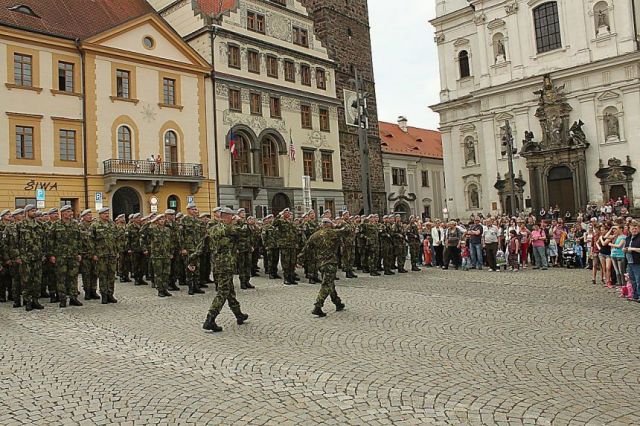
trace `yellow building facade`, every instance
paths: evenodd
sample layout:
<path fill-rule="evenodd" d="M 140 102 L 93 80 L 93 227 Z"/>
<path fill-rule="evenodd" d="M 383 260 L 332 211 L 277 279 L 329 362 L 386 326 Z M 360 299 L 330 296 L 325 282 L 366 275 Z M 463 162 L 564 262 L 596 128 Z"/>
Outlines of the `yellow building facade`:
<path fill-rule="evenodd" d="M 162 211 L 167 208 L 184 209 L 189 201 L 195 201 L 202 210 L 210 210 L 216 205 L 215 150 L 209 148 L 214 136 L 207 131 L 206 106 L 210 91 L 210 65 L 187 44 L 153 11 L 91 36 L 78 39 L 0 24 L 0 59 L 7 65 L 0 68 L 0 209 L 21 207 L 28 203 L 37 203 L 37 190 L 44 190 L 44 204 L 41 200 L 38 207 L 49 208 L 71 203 L 76 213 L 84 209 L 110 205 L 114 214 L 124 213 Z M 36 16 L 38 9 L 28 10 Z"/>

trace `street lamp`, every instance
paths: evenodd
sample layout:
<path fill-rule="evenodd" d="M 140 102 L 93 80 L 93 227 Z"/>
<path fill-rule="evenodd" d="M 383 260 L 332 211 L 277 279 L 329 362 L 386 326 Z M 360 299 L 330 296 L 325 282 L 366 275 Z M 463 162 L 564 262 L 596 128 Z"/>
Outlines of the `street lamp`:
<path fill-rule="evenodd" d="M 508 120 L 505 120 L 505 125 L 501 127 L 503 133 L 501 147 L 501 152 L 502 156 L 507 155 L 508 159 L 510 190 L 510 202 L 511 214 L 512 216 L 516 214 L 515 185 L 515 177 L 513 169 L 513 155 L 517 153 L 517 150 L 514 146 L 514 141 L 511 128 Z"/>

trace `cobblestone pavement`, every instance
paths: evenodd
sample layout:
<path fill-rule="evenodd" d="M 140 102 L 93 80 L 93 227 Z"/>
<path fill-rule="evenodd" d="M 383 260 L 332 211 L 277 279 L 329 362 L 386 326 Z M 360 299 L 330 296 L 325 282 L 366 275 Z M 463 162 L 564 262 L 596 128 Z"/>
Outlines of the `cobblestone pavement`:
<path fill-rule="evenodd" d="M 116 294 L 121 303 L 105 306 L 93 301 L 80 308 L 59 309 L 48 303 L 46 310 L 29 313 L 0 304 L 0 424 L 103 424 L 120 422 L 142 424 L 367 424 L 639 424 L 640 358 L 639 320 L 640 305 L 618 299 L 611 291 L 591 284 L 587 272 L 556 270 L 544 272 L 500 273 L 429 270 L 400 276 L 338 281 L 338 289 L 348 309 L 337 314 L 330 303 L 324 306 L 329 316 L 321 319 L 309 315 L 319 286 L 304 284 L 292 288 L 263 278 L 252 279 L 258 290 L 237 291 L 244 310 L 251 315 L 248 323 L 238 327 L 226 306 L 218 321 L 226 331 L 213 335 L 200 329 L 213 292 L 191 298 L 184 290 L 170 298 L 158 299 L 151 288 L 118 283 Z"/>

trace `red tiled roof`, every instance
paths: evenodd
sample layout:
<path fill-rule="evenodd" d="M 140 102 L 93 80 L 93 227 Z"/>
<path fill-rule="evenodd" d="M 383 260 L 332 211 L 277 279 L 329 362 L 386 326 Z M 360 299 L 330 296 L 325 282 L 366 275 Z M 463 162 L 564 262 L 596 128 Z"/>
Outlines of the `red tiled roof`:
<path fill-rule="evenodd" d="M 10 26 L 32 31 L 68 38 L 76 38 L 83 39 L 98 34 L 123 23 L 154 11 L 146 0 L 0 0 L 0 25 L 4 24 Z M 10 10 L 12 8 L 20 5 L 28 6 L 38 17 Z"/>
<path fill-rule="evenodd" d="M 197 0 L 198 6 L 201 12 L 207 15 L 216 15 L 222 12 L 232 9 L 236 6 L 236 0 Z"/>
<path fill-rule="evenodd" d="M 443 159 L 443 152 L 440 132 L 431 130 L 412 127 L 408 127 L 407 133 L 403 132 L 400 127 L 396 124 L 384 122 L 379 122 L 379 130 L 381 141 L 382 152 L 438 159 Z"/>

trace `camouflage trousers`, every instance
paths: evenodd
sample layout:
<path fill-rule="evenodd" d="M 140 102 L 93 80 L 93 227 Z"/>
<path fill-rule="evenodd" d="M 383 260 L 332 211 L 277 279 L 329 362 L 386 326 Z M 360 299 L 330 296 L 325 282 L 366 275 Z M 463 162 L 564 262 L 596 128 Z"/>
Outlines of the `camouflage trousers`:
<path fill-rule="evenodd" d="M 251 269 L 252 275 L 260 270 L 259 269 L 258 264 L 261 253 L 263 251 L 261 247 L 257 245 L 252 253 L 251 258 Z"/>
<path fill-rule="evenodd" d="M 240 313 L 240 305 L 236 297 L 235 289 L 233 283 L 233 274 L 229 273 L 221 273 L 214 271 L 214 280 L 217 284 L 217 293 L 209 309 L 209 311 L 214 317 L 218 315 L 227 301 L 231 310 L 236 316 Z"/>
<path fill-rule="evenodd" d="M 83 288 L 86 294 L 87 290 L 96 291 L 97 289 L 97 280 L 96 263 L 91 259 L 89 255 L 83 256 L 80 265 L 80 271 L 82 278 Z"/>
<path fill-rule="evenodd" d="M 43 263 L 42 272 L 42 280 L 40 285 L 41 295 L 47 291 L 47 288 L 50 293 L 55 293 L 57 290 L 57 284 L 56 267 L 47 260 Z"/>
<path fill-rule="evenodd" d="M 209 282 L 211 274 L 210 253 L 206 252 L 207 253 L 203 253 L 199 261 L 199 283 L 203 284 Z"/>
<path fill-rule="evenodd" d="M 170 271 L 167 283 L 175 284 L 179 280 L 181 272 L 184 268 L 182 262 L 182 258 L 178 252 L 174 252 L 173 257 L 170 262 Z"/>
<path fill-rule="evenodd" d="M 73 257 L 65 257 L 61 258 L 57 258 L 55 266 L 55 277 L 57 284 L 57 291 L 58 295 L 61 300 L 67 297 L 77 298 L 78 294 L 78 288 L 77 281 L 79 266 L 79 261 Z"/>
<path fill-rule="evenodd" d="M 15 292 L 13 281 L 13 270 L 14 270 L 13 266 L 3 265 L 3 269 L 0 272 L 0 300 L 4 300 L 8 293 L 8 298 L 11 299 L 14 294 L 20 294 Z"/>
<path fill-rule="evenodd" d="M 418 262 L 419 262 L 420 242 L 418 241 L 413 241 L 409 243 L 409 248 L 411 264 L 412 267 L 417 266 Z"/>
<path fill-rule="evenodd" d="M 41 259 L 29 259 L 31 260 L 22 259 L 22 262 L 19 266 L 19 274 L 22 290 L 23 297 L 25 302 L 33 301 L 37 301 L 40 295 L 41 290 L 42 270 L 43 264 Z"/>
<path fill-rule="evenodd" d="M 185 264 L 185 276 L 186 282 L 189 287 L 193 287 L 195 288 L 199 287 L 200 281 L 200 271 L 201 265 L 200 258 L 194 259 L 192 263 L 195 267 L 195 271 L 190 271 L 188 268 L 189 264 L 188 257 L 183 257 Z M 207 258 L 207 264 L 209 261 Z"/>
<path fill-rule="evenodd" d="M 322 283 L 315 303 L 315 307 L 322 308 L 327 297 L 330 297 L 332 302 L 336 305 L 340 304 L 341 301 L 337 294 L 335 287 L 335 281 L 337 269 L 337 265 L 333 264 L 329 264 L 321 267 L 319 270 L 322 275 Z"/>
<path fill-rule="evenodd" d="M 297 260 L 296 257 L 296 249 L 292 247 L 292 248 L 280 248 L 281 259 L 281 263 L 285 280 L 286 279 L 292 279 L 295 272 Z"/>
<path fill-rule="evenodd" d="M 162 292 L 167 291 L 167 286 L 169 282 L 171 269 L 171 265 L 172 261 L 167 258 L 160 258 L 154 257 L 150 259 L 154 272 L 154 280 L 155 286 L 158 292 Z"/>
<path fill-rule="evenodd" d="M 142 280 L 145 273 L 145 257 L 143 252 L 134 252 L 131 257 L 132 257 L 131 261 L 131 271 L 134 279 L 138 280 Z"/>
<path fill-rule="evenodd" d="M 370 244 L 372 245 L 367 245 L 366 250 L 366 266 L 369 272 L 373 272 L 377 270 L 380 262 L 380 247 L 376 244 Z"/>
<path fill-rule="evenodd" d="M 389 273 L 393 269 L 395 258 L 394 260 L 393 246 L 389 243 L 383 243 L 381 246 L 381 255 L 383 262 L 384 271 Z"/>
<path fill-rule="evenodd" d="M 102 257 L 95 263 L 97 276 L 99 284 L 100 294 L 114 294 L 115 286 L 116 266 L 115 257 Z"/>
<path fill-rule="evenodd" d="M 316 260 L 313 257 L 305 259 L 304 270 L 305 268 L 305 273 L 307 277 L 311 276 L 315 276 L 318 274 L 318 270 L 316 262 Z"/>
<path fill-rule="evenodd" d="M 249 283 L 251 275 L 252 265 L 252 259 L 250 251 L 242 251 L 238 252 L 237 259 L 237 269 L 241 284 Z"/>
<path fill-rule="evenodd" d="M 264 261 L 265 265 L 265 273 L 272 275 L 277 275 L 278 270 L 279 256 L 279 248 L 269 248 L 266 249 Z"/>
<path fill-rule="evenodd" d="M 394 257 L 396 261 L 396 264 L 399 269 L 404 267 L 406 261 L 407 249 L 407 248 L 405 243 L 400 243 L 396 242 L 393 246 Z"/>
<path fill-rule="evenodd" d="M 354 266 L 355 250 L 355 246 L 347 244 L 341 246 L 341 264 L 343 272 L 353 272 Z"/>
<path fill-rule="evenodd" d="M 122 278 L 128 278 L 130 274 L 131 266 L 131 255 L 129 255 L 127 251 L 124 251 L 119 254 L 117 262 L 118 263 L 117 270 L 118 276 Z"/>

